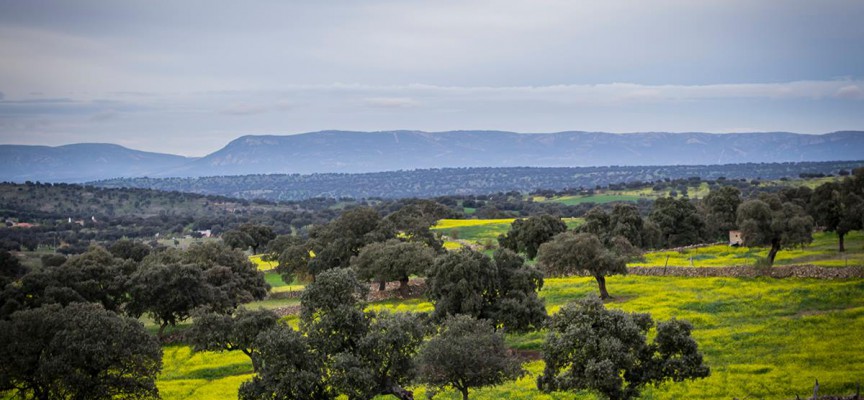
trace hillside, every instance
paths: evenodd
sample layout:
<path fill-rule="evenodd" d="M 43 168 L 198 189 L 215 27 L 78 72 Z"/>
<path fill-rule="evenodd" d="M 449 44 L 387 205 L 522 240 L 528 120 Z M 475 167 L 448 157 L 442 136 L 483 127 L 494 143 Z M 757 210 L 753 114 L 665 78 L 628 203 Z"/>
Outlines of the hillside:
<path fill-rule="evenodd" d="M 220 150 L 175 169 L 151 176 L 204 176 L 283 173 L 350 173 L 457 167 L 559 167 L 621 165 L 700 165 L 742 163 L 856 160 L 864 153 L 864 132 L 837 132 L 824 135 L 805 135 L 789 133 L 752 133 L 730 134 L 686 133 L 645 133 L 621 134 L 578 132 L 531 134 L 491 131 L 460 131 L 432 133 L 413 131 L 367 132 L 324 131 L 288 136 L 246 136 L 236 139 Z"/>
<path fill-rule="evenodd" d="M 864 164 L 860 162 L 811 162 L 807 163 L 774 163 L 684 166 L 587 167 L 579 168 L 485 168 L 433 169 L 354 174 L 266 175 L 220 176 L 193 178 L 150 178 L 118 179 L 93 182 L 92 185 L 103 187 L 131 187 L 227 196 L 246 199 L 297 200 L 318 197 L 386 198 L 427 197 L 450 195 L 478 195 L 509 191 L 558 190 L 583 187 L 590 188 L 625 182 L 650 182 L 658 180 L 697 177 L 708 180 L 724 177 L 730 179 L 765 179 L 796 178 L 803 173 L 837 174 L 841 170 L 851 170 Z"/>
<path fill-rule="evenodd" d="M 269 174 L 357 173 L 442 168 L 579 167 L 608 166 L 716 165 L 721 164 L 834 161 L 860 159 L 864 151 L 864 132 L 852 131 L 815 135 L 787 133 L 746 133 L 724 134 L 692 133 L 642 133 L 622 134 L 579 132 L 524 134 L 494 131 L 457 131 L 432 133 L 415 131 L 362 132 L 324 131 L 284 136 L 242 136 L 221 149 L 198 159 L 132 150 L 117 145 L 85 144 L 55 147 L 0 145 L 0 180 L 15 181 L 79 182 L 124 177 L 191 177 Z"/>
<path fill-rule="evenodd" d="M 0 145 L 0 181 L 10 181 L 21 182 L 28 181 L 71 182 L 81 182 L 109 177 L 142 176 L 179 167 L 193 159 L 174 155 L 139 151 L 112 144 L 86 143 L 52 147 L 44 146 Z"/>

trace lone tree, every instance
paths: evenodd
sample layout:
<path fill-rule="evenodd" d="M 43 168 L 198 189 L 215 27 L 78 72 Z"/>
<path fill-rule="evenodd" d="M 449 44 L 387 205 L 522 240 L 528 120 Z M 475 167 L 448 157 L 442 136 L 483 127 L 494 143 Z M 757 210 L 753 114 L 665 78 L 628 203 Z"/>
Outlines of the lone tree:
<path fill-rule="evenodd" d="M 133 398 L 138 399 L 159 398 L 155 380 L 161 368 L 162 349 L 139 321 L 119 316 L 104 309 L 99 304 L 75 303 L 64 308 L 56 304 L 14 313 L 9 320 L 0 321 L 0 391 L 17 390 L 21 398 L 48 399 L 98 399 Z"/>
<path fill-rule="evenodd" d="M 498 240 L 500 246 L 511 250 L 518 253 L 524 252 L 529 260 L 533 260 L 536 256 L 540 245 L 546 242 L 556 235 L 567 230 L 566 224 L 559 218 L 544 213 L 544 215 L 532 216 L 526 219 L 518 219 L 513 222 L 507 234 L 499 235 Z"/>
<path fill-rule="evenodd" d="M 768 267 L 773 265 L 777 252 L 784 248 L 789 248 L 806 244 L 812 242 L 813 219 L 798 205 L 788 202 L 783 203 L 777 195 L 763 195 L 757 200 L 749 200 L 741 204 L 737 212 L 737 223 L 742 233 L 743 242 L 747 246 L 771 246 L 767 258 Z"/>
<path fill-rule="evenodd" d="M 377 242 L 365 246 L 356 257 L 352 258 L 351 265 L 356 272 L 359 279 L 366 281 L 373 280 L 379 282 L 379 290 L 384 290 L 386 282 L 399 280 L 400 284 L 399 293 L 406 298 L 408 294 L 409 275 L 423 275 L 433 264 L 435 255 L 433 250 L 422 242 L 403 242 L 397 239 L 392 239 L 386 242 Z"/>
<path fill-rule="evenodd" d="M 194 351 L 241 351 L 252 359 L 253 369 L 256 373 L 260 368 L 258 357 L 252 356 L 256 350 L 254 342 L 258 334 L 275 326 L 279 319 L 278 315 L 273 311 L 262 309 L 251 311 L 241 307 L 233 316 L 212 313 L 208 313 L 196 316 L 192 327 L 187 333 L 187 339 L 192 343 Z"/>
<path fill-rule="evenodd" d="M 864 222 L 864 200 L 854 192 L 851 182 L 847 181 L 842 184 L 827 182 L 814 189 L 810 202 L 810 209 L 817 225 L 824 227 L 826 231 L 838 233 L 838 252 L 845 252 L 844 239 L 845 235 L 851 231 L 861 229 Z"/>
<path fill-rule="evenodd" d="M 736 214 L 738 207 L 741 203 L 740 190 L 732 186 L 723 186 L 719 188 L 711 191 L 702 201 L 704 207 L 705 215 L 706 228 L 709 238 L 716 240 L 725 240 L 729 231 L 736 229 Z"/>
<path fill-rule="evenodd" d="M 545 308 L 536 293 L 543 285 L 542 274 L 532 267 L 525 265 L 523 259 L 508 249 L 500 249 L 495 252 L 492 259 L 482 253 L 466 248 L 457 251 L 449 253 L 438 258 L 427 276 L 427 295 L 436 304 L 432 317 L 440 320 L 450 315 L 465 314 L 476 318 L 490 320 L 496 327 L 500 326 L 508 330 L 517 331 L 527 331 L 542 325 L 546 317 Z"/>
<path fill-rule="evenodd" d="M 458 315 L 445 320 L 438 335 L 429 340 L 421 350 L 419 356 L 419 377 L 421 382 L 434 387 L 451 387 L 459 391 L 464 399 L 468 399 L 469 389 L 496 385 L 520 377 L 523 373 L 519 359 L 509 355 L 502 334 L 496 333 L 489 323 L 464 315 Z"/>
<path fill-rule="evenodd" d="M 653 342 L 648 344 L 646 337 L 654 324 L 649 314 L 629 314 L 619 310 L 608 310 L 598 298 L 591 296 L 578 302 L 568 304 L 550 319 L 549 329 L 543 348 L 545 367 L 543 374 L 537 380 L 538 389 L 547 392 L 569 390 L 592 390 L 611 400 L 623 400 L 637 397 L 646 385 L 656 385 L 670 380 L 677 382 L 685 380 L 707 377 L 711 371 L 704 364 L 696 342 L 691 337 L 692 326 L 686 321 L 672 320 L 658 324 Z"/>
<path fill-rule="evenodd" d="M 577 274 L 581 272 L 587 273 L 594 277 L 598 284 L 601 298 L 606 300 L 610 297 L 606 287 L 606 276 L 627 273 L 626 264 L 626 257 L 606 248 L 596 235 L 589 233 L 581 233 L 575 234 L 565 233 L 555 237 L 552 241 L 548 242 L 541 246 L 538 260 L 547 276 L 564 276 Z"/>

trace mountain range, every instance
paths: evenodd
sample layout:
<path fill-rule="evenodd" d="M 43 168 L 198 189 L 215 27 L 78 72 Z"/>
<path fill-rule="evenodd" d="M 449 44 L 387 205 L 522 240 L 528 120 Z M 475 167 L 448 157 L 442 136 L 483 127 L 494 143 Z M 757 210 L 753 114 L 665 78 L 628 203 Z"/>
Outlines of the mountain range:
<path fill-rule="evenodd" d="M 257 135 L 239 137 L 214 153 L 198 158 L 138 151 L 111 144 L 78 144 L 55 147 L 14 145 L 0 145 L 0 181 L 81 182 L 122 177 L 191 177 L 280 173 L 284 174 L 353 173 L 453 167 L 560 167 L 660 165 L 705 165 L 742 163 L 859 160 L 864 158 L 864 131 L 844 131 L 818 135 L 778 132 L 714 134 L 706 133 L 637 133 L 621 134 L 586 132 L 569 132 L 528 134 L 496 131 L 456 131 L 444 132 L 398 131 L 374 132 L 322 131 L 287 136 Z"/>

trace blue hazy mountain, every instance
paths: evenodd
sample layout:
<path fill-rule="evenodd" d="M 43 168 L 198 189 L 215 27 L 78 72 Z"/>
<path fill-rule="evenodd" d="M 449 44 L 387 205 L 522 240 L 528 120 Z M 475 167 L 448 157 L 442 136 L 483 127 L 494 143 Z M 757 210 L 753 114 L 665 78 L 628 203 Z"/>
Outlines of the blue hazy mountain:
<path fill-rule="evenodd" d="M 642 133 L 620 134 L 588 132 L 569 132 L 530 134 L 494 131 L 462 131 L 440 132 L 398 131 L 376 132 L 323 131 L 286 136 L 260 135 L 239 137 L 219 150 L 199 159 L 130 150 L 117 145 L 87 144 L 54 147 L 0 145 L 0 179 L 14 181 L 30 180 L 75 182 L 120 177 L 188 177 L 282 173 L 352 173 L 452 167 L 510 167 L 523 166 L 552 167 L 660 165 L 701 165 L 743 163 L 857 160 L 864 159 L 864 131 L 848 131 L 814 135 L 781 132 L 719 134 L 699 133 Z"/>

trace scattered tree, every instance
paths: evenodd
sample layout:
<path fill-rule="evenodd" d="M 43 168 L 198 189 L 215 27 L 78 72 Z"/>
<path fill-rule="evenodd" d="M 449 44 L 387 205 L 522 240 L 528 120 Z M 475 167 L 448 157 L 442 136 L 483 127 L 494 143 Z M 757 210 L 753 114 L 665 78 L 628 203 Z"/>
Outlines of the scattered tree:
<path fill-rule="evenodd" d="M 684 246 L 699 243 L 702 239 L 704 228 L 704 223 L 696 208 L 689 199 L 685 198 L 676 199 L 667 197 L 663 197 L 654 201 L 653 208 L 649 216 L 652 221 L 656 223 L 662 233 L 664 244 L 671 247 Z"/>
<path fill-rule="evenodd" d="M 421 381 L 433 387 L 451 387 L 459 391 L 464 399 L 468 399 L 469 389 L 496 385 L 520 377 L 523 373 L 519 360 L 509 354 L 501 334 L 495 332 L 492 325 L 484 321 L 478 320 L 466 315 L 456 315 L 445 320 L 438 335 L 429 340 L 419 353 L 419 376 Z"/>
<path fill-rule="evenodd" d="M 177 322 L 186 320 L 197 307 L 206 307 L 212 299 L 212 289 L 206 284 L 201 269 L 192 265 L 173 264 L 169 265 L 144 265 L 132 275 L 129 285 L 130 301 L 127 305 L 126 312 L 131 316 L 137 318 L 146 312 L 160 325 L 158 333 L 159 338 L 163 338 L 164 330 L 168 325 L 175 326 Z"/>
<path fill-rule="evenodd" d="M 240 351 L 247 355 L 252 361 L 254 371 L 258 372 L 260 367 L 258 363 L 259 359 L 252 354 L 256 351 L 255 340 L 259 333 L 276 326 L 279 318 L 273 311 L 262 309 L 250 311 L 240 307 L 233 316 L 213 313 L 206 313 L 196 316 L 192 328 L 188 330 L 186 336 L 195 351 Z"/>
<path fill-rule="evenodd" d="M 370 244 L 364 247 L 357 256 L 352 259 L 352 267 L 357 273 L 358 278 L 365 281 L 374 280 L 380 283 L 379 290 L 383 290 L 385 282 L 398 280 L 400 284 L 399 292 L 403 297 L 407 297 L 409 279 L 410 275 L 424 275 L 434 262 L 434 251 L 422 242 L 403 242 L 396 239 L 392 239 L 386 242 L 378 242 Z"/>
<path fill-rule="evenodd" d="M 639 210 L 635 205 L 627 203 L 615 203 L 609 216 L 609 232 L 612 239 L 619 237 L 623 237 L 632 245 L 638 247 L 643 247 L 642 238 L 644 226 L 644 221 L 639 212 Z"/>
<path fill-rule="evenodd" d="M 158 343 L 138 321 L 116 315 L 97 304 L 75 303 L 64 308 L 56 304 L 14 313 L 9 320 L 0 321 L 0 390 L 17 390 L 20 397 L 44 400 L 64 398 L 78 399 L 159 398 L 155 380 L 161 368 L 162 350 Z"/>
<path fill-rule="evenodd" d="M 716 240 L 726 240 L 729 231 L 736 229 L 736 214 L 738 207 L 741 203 L 741 194 L 740 190 L 732 186 L 723 186 L 719 188 L 711 191 L 702 201 L 705 212 L 706 229 L 710 238 Z"/>
<path fill-rule="evenodd" d="M 314 400 L 335 398 L 335 394 L 328 389 L 324 381 L 326 372 L 323 359 L 319 353 L 313 350 L 308 337 L 283 324 L 278 325 L 260 333 L 255 340 L 254 346 L 258 351 L 252 356 L 257 358 L 259 367 L 257 374 L 250 380 L 242 383 L 239 389 L 239 399 L 244 400 L 277 399 L 296 400 Z"/>
<path fill-rule="evenodd" d="M 626 257 L 606 248 L 596 235 L 589 233 L 581 233 L 575 234 L 565 233 L 555 237 L 552 241 L 548 242 L 541 246 L 539 254 L 539 262 L 547 276 L 564 276 L 576 274 L 582 272 L 588 273 L 594 277 L 598 284 L 601 298 L 606 299 L 610 297 L 606 287 L 606 276 L 627 273 L 626 264 Z"/>
<path fill-rule="evenodd" d="M 416 377 L 415 358 L 426 332 L 421 316 L 409 313 L 392 314 L 385 312 L 380 313 L 366 312 L 368 327 L 353 353 L 346 352 L 337 354 L 332 361 L 330 382 L 337 391 L 353 399 L 370 399 L 378 395 L 392 395 L 403 400 L 413 399 L 413 393 L 404 388 Z"/>
<path fill-rule="evenodd" d="M 122 239 L 113 243 L 107 250 L 115 257 L 122 259 L 130 259 L 136 262 L 139 262 L 150 253 L 150 247 L 142 242 L 129 240 L 130 239 Z"/>
<path fill-rule="evenodd" d="M 578 302 L 568 304 L 550 318 L 549 331 L 543 346 L 545 369 L 537 381 L 539 389 L 545 392 L 569 390 L 592 390 L 611 400 L 620 400 L 638 397 L 642 389 L 649 384 L 655 385 L 670 380 L 677 382 L 685 380 L 707 377 L 711 371 L 704 364 L 696 342 L 691 337 L 692 326 L 686 321 L 673 320 L 658 324 L 653 342 L 648 344 L 646 336 L 654 324 L 649 314 L 629 314 L 619 310 L 607 310 L 600 299 L 591 296 Z"/>
<path fill-rule="evenodd" d="M 327 358 L 342 352 L 354 353 L 361 338 L 365 335 L 368 328 L 363 312 L 368 286 L 359 282 L 353 270 L 346 268 L 337 268 L 322 272 L 316 281 L 306 287 L 301 296 L 300 328 L 308 336 L 313 347 Z"/>
<path fill-rule="evenodd" d="M 15 255 L 5 250 L 0 250 L 0 290 L 9 283 L 19 279 L 25 275 L 28 271 L 27 267 L 23 265 Z"/>
<path fill-rule="evenodd" d="M 525 253 L 528 259 L 532 260 L 536 257 L 538 249 L 541 244 L 546 242 L 556 235 L 567 230 L 566 224 L 559 218 L 546 214 L 536 216 L 532 216 L 526 219 L 518 219 L 513 222 L 507 234 L 499 235 L 498 240 L 500 246 L 519 253 Z"/>
<path fill-rule="evenodd" d="M 516 331 L 529 330 L 542 324 L 546 316 L 542 301 L 537 296 L 536 291 L 543 287 L 542 274 L 533 268 L 525 265 L 523 259 L 508 249 L 501 249 L 495 253 L 492 260 L 482 253 L 466 248 L 457 251 L 451 252 L 438 258 L 429 273 L 427 279 L 427 295 L 435 304 L 433 317 L 440 320 L 450 315 L 465 314 L 476 318 L 490 320 L 494 326 Z"/>
<path fill-rule="evenodd" d="M 862 229 L 864 222 L 864 201 L 852 190 L 852 186 L 848 181 L 843 184 L 832 182 L 827 182 L 814 189 L 810 203 L 811 213 L 816 223 L 827 231 L 834 232 L 838 235 L 838 252 L 845 252 L 844 239 L 846 234 L 854 230 Z"/>
<path fill-rule="evenodd" d="M 252 246 L 253 240 L 251 236 L 247 233 L 239 230 L 231 230 L 223 233 L 221 237 L 223 243 L 233 249 L 245 250 Z"/>
<path fill-rule="evenodd" d="M 777 252 L 784 248 L 789 248 L 806 244 L 812 242 L 813 218 L 806 214 L 802 207 L 790 202 L 783 203 L 777 195 L 762 195 L 759 199 L 749 200 L 741 204 L 737 212 L 737 223 L 742 233 L 743 242 L 747 246 L 770 246 L 767 261 L 768 266 L 773 265 Z"/>
<path fill-rule="evenodd" d="M 271 228 L 267 226 L 255 224 L 244 224 L 239 227 L 239 231 L 245 233 L 249 239 L 249 245 L 252 249 L 252 254 L 258 254 L 258 250 L 276 237 Z"/>

